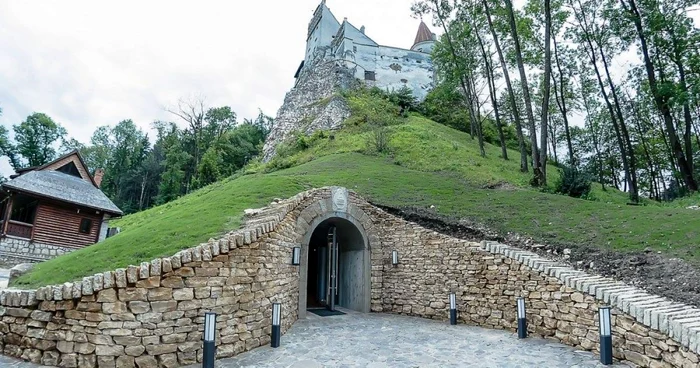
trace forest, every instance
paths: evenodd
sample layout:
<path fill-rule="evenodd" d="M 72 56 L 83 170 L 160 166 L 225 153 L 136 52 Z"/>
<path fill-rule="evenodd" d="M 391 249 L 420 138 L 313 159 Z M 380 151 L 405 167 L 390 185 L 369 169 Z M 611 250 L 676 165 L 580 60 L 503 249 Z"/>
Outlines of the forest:
<path fill-rule="evenodd" d="M 84 144 L 68 136 L 65 128 L 44 113 L 33 113 L 20 123 L 13 125 L 13 140 L 7 127 L 0 126 L 0 154 L 7 157 L 14 170 L 42 165 L 55 159 L 58 155 L 76 150 L 80 152 L 90 170 L 103 169 L 105 174 L 100 187 L 110 199 L 126 213 L 136 212 L 168 202 L 199 188 L 231 175 L 258 155 L 271 128 L 273 119 L 260 112 L 256 118 L 239 121 L 237 115 L 229 106 L 209 107 L 203 98 L 180 99 L 175 107 L 168 109 L 174 121 L 154 121 L 151 125 L 156 134 L 153 139 L 130 119 L 123 120 L 112 126 L 101 126 L 96 128 L 88 144 Z"/>
<path fill-rule="evenodd" d="M 553 163 L 571 172 L 588 175 L 604 187 L 609 186 L 628 192 L 631 204 L 639 203 L 640 196 L 658 200 L 669 200 L 698 191 L 699 170 L 695 165 L 700 145 L 700 34 L 690 15 L 698 10 L 698 0 L 527 0 L 523 7 L 515 8 L 512 0 L 419 0 L 412 5 L 413 14 L 424 19 L 431 18 L 434 26 L 442 32 L 433 54 L 439 82 L 424 103 L 425 114 L 434 120 L 468 132 L 480 142 L 482 156 L 484 141 L 490 137 L 502 147 L 502 159 L 520 160 L 520 170 L 531 173 L 533 186 L 547 186 L 547 162 Z M 515 142 L 520 157 L 507 157 L 506 147 Z M 518 138 L 509 139 L 513 131 Z"/>

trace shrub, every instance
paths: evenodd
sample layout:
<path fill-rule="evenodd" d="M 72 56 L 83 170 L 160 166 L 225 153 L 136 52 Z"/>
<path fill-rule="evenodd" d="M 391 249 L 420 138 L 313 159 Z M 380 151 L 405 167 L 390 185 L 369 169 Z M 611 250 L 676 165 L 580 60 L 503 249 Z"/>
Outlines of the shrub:
<path fill-rule="evenodd" d="M 389 147 L 390 133 L 388 127 L 377 124 L 375 124 L 370 127 L 371 131 L 370 138 L 370 151 L 372 151 L 380 154 L 389 152 Z"/>
<path fill-rule="evenodd" d="M 587 197 L 591 190 L 592 181 L 589 175 L 581 171 L 574 167 L 564 167 L 560 172 L 560 176 L 555 184 L 556 193 L 564 194 L 576 198 Z"/>

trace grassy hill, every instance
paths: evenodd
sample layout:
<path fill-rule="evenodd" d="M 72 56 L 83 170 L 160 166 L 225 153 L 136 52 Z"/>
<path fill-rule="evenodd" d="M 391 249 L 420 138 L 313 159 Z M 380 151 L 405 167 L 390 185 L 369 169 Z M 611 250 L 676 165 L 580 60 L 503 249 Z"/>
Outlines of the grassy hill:
<path fill-rule="evenodd" d="M 467 135 L 418 116 L 412 116 L 389 128 L 391 155 L 371 155 L 371 132 L 355 127 L 330 134 L 317 134 L 285 149 L 286 155 L 268 164 L 252 164 L 243 174 L 218 182 L 168 204 L 125 217 L 113 224 L 122 228 L 122 233 L 101 243 L 37 265 L 35 269 L 14 282 L 16 287 L 32 287 L 69 281 L 98 272 L 134 264 L 160 256 L 170 255 L 240 226 L 244 209 L 264 206 L 276 197 L 285 198 L 309 188 L 333 185 L 349 187 L 376 204 L 398 208 L 429 208 L 437 214 L 481 223 L 498 232 L 515 232 L 543 241 L 574 245 L 594 245 L 623 251 L 650 248 L 694 262 L 700 259 L 700 251 L 694 246 L 700 227 L 700 217 L 697 212 L 679 208 L 652 205 L 644 206 L 626 206 L 626 194 L 611 190 L 603 192 L 597 184 L 592 193 L 592 201 L 536 191 L 528 186 L 530 175 L 518 172 L 518 152 L 510 152 L 511 160 L 505 161 L 500 158 L 500 148 L 488 145 L 486 158 L 479 157 L 477 144 Z M 553 183 L 558 174 L 555 167 L 550 167 L 548 180 Z"/>

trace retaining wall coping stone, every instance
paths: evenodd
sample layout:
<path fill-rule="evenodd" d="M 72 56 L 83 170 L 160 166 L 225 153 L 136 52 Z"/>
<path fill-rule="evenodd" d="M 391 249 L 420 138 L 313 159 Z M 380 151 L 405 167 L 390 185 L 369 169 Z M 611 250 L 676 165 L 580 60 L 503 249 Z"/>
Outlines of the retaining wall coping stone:
<path fill-rule="evenodd" d="M 681 345 L 696 353 L 700 354 L 700 310 L 682 303 L 673 302 L 665 298 L 650 294 L 642 289 L 602 276 L 592 275 L 540 256 L 538 254 L 495 242 L 483 241 L 480 248 L 493 254 L 501 254 L 541 271 L 550 276 L 559 279 L 564 285 L 593 297 L 599 302 L 617 307 L 621 311 L 628 314 L 641 324 L 647 327 L 665 334 Z"/>

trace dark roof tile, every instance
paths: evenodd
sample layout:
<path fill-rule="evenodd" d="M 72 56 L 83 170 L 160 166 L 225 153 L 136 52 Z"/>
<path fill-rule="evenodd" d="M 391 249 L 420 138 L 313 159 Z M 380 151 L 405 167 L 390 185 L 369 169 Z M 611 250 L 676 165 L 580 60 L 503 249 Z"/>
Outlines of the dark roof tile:
<path fill-rule="evenodd" d="M 103 211 L 114 214 L 122 215 L 123 213 L 102 191 L 89 182 L 80 178 L 57 171 L 31 171 L 7 182 L 1 185 L 5 188 L 15 190 L 58 200 Z"/>

